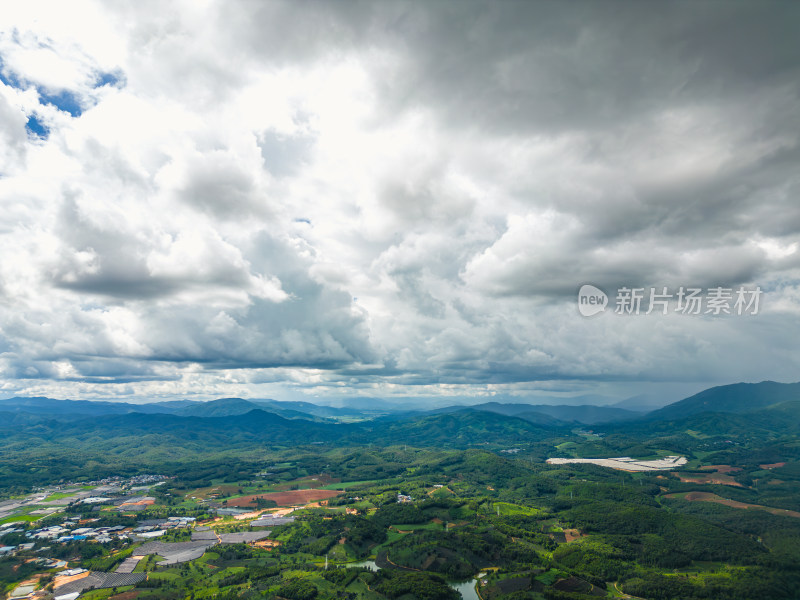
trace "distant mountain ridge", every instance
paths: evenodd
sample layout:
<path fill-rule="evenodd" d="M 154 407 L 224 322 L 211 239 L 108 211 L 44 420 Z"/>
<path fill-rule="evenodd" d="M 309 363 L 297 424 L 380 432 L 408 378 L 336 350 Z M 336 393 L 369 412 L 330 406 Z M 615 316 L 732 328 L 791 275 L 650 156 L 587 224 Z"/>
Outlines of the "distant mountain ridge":
<path fill-rule="evenodd" d="M 143 413 L 111 414 L 66 420 L 59 420 L 22 413 L 0 413 L 0 436 L 13 442 L 41 439 L 51 443 L 79 439 L 99 451 L 127 453 L 148 446 L 148 439 L 155 437 L 160 445 L 166 443 L 175 448 L 226 448 L 267 444 L 290 445 L 335 443 L 340 445 L 403 444 L 459 448 L 490 444 L 513 444 L 549 437 L 554 428 L 541 426 L 515 417 L 477 411 L 410 417 L 404 420 L 364 421 L 353 423 L 320 422 L 285 418 L 272 412 L 256 409 L 244 414 L 214 417 L 182 416 L 171 414 Z"/>
<path fill-rule="evenodd" d="M 615 407 L 591 405 L 536 405 L 520 403 L 508 404 L 493 402 L 467 406 L 453 406 L 429 411 L 433 413 L 445 413 L 469 410 L 489 412 L 522 418 L 532 422 L 544 425 L 549 424 L 561 426 L 575 422 L 586 425 L 616 421 L 632 420 L 640 417 L 641 413 Z"/>
<path fill-rule="evenodd" d="M 378 410 L 321 406 L 304 402 L 285 402 L 268 399 L 223 398 L 206 402 L 181 401 L 140 404 L 117 402 L 18 397 L 0 400 L 0 429 L 9 437 L 26 432 L 51 438 L 93 431 L 100 439 L 115 431 L 120 435 L 134 435 L 139 427 L 143 436 L 155 432 L 202 438 L 219 445 L 225 440 L 271 440 L 277 443 L 302 443 L 340 440 L 350 443 L 381 443 L 388 441 L 415 443 L 466 444 L 473 438 L 515 443 L 526 438 L 537 439 L 543 431 L 570 430 L 585 426 L 646 436 L 651 432 L 684 434 L 688 431 L 700 431 L 711 436 L 750 430 L 764 432 L 794 430 L 800 426 L 800 383 L 761 382 L 755 384 L 739 383 L 711 388 L 645 415 L 613 406 L 579 405 L 543 405 L 491 402 L 468 406 L 460 405 L 424 411 L 389 412 Z"/>
<path fill-rule="evenodd" d="M 136 404 L 121 402 L 74 400 L 63 400 L 44 397 L 14 397 L 6 399 L 0 399 L 0 411 L 9 412 L 28 412 L 32 409 L 38 411 L 45 411 L 51 415 L 85 414 L 90 415 L 125 414 L 133 412 L 150 413 L 170 413 L 174 411 L 166 406 L 172 402 L 166 403 Z M 185 401 L 174 401 L 181 407 L 185 406 Z"/>
<path fill-rule="evenodd" d="M 667 420 L 683 418 L 700 413 L 715 412 L 743 414 L 786 402 L 800 400 L 800 383 L 779 383 L 771 381 L 766 381 L 758 383 L 739 383 L 709 388 L 699 393 L 646 414 L 646 420 Z"/>
<path fill-rule="evenodd" d="M 217 417 L 240 415 L 258 409 L 279 414 L 287 418 L 315 420 L 322 418 L 336 418 L 383 415 L 384 411 L 374 410 L 370 411 L 347 408 L 321 406 L 305 402 L 286 402 L 267 399 L 248 400 L 240 398 L 224 398 L 208 401 L 192 401 L 180 400 L 141 404 L 119 402 L 58 399 L 43 397 L 15 397 L 0 400 L 0 411 L 17 413 L 24 412 L 53 416 L 108 415 L 120 415 L 133 413 L 156 414 L 166 414 L 184 416 Z"/>
<path fill-rule="evenodd" d="M 599 428 L 607 433 L 615 432 L 646 437 L 654 435 L 692 435 L 699 434 L 719 437 L 757 434 L 765 439 L 775 434 L 795 434 L 800 428 L 800 383 L 785 384 L 767 381 L 753 384 L 740 383 L 714 387 L 647 414 L 637 420 L 604 424 Z"/>
<path fill-rule="evenodd" d="M 172 414 L 187 417 L 191 416 L 216 418 L 234 416 L 246 414 L 254 410 L 260 410 L 276 414 L 288 419 L 296 419 L 317 420 L 321 418 L 313 414 L 282 407 L 277 402 L 271 401 L 263 402 L 246 400 L 241 398 L 223 398 L 206 402 L 197 402 L 176 411 Z"/>

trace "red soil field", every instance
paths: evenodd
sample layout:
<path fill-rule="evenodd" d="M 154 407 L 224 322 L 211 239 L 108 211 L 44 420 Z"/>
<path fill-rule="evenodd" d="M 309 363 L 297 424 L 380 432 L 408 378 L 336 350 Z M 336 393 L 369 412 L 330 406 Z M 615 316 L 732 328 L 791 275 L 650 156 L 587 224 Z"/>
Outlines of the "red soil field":
<path fill-rule="evenodd" d="M 789 516 L 800 518 L 800 512 L 763 506 L 759 505 L 745 503 L 723 498 L 711 493 L 701 492 L 689 492 L 683 498 L 688 501 L 700 501 L 713 502 L 735 508 L 744 509 L 755 509 L 764 510 L 773 514 Z M 670 494 L 666 497 L 676 497 L 676 494 Z"/>
<path fill-rule="evenodd" d="M 238 498 L 228 500 L 227 507 L 248 507 L 254 505 L 256 498 L 275 501 L 278 506 L 287 506 L 299 504 L 305 504 L 317 500 L 330 498 L 341 494 L 341 491 L 310 489 L 304 490 L 294 490 L 245 496 Z"/>
<path fill-rule="evenodd" d="M 700 468 L 706 470 L 713 470 L 723 474 L 726 473 L 737 472 L 743 470 L 739 467 L 735 467 L 728 465 L 707 465 Z"/>
<path fill-rule="evenodd" d="M 571 542 L 586 536 L 583 534 L 577 529 L 564 529 L 565 538 L 567 543 Z"/>
<path fill-rule="evenodd" d="M 768 464 L 764 464 L 758 465 L 763 469 L 768 470 L 785 466 L 786 462 L 780 462 L 776 463 Z"/>
<path fill-rule="evenodd" d="M 731 476 L 721 473 L 713 473 L 708 475 L 694 475 L 676 474 L 680 481 L 685 483 L 708 484 L 726 485 L 738 487 L 743 487 L 741 483 L 736 482 Z"/>

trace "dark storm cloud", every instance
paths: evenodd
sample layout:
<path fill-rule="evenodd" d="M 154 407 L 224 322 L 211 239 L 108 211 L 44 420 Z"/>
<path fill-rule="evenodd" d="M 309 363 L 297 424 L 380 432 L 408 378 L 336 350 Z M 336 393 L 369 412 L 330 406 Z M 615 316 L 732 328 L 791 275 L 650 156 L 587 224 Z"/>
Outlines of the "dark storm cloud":
<path fill-rule="evenodd" d="M 408 7 L 395 26 L 396 36 L 387 38 L 404 49 L 402 61 L 381 93 L 387 113 L 424 107 L 455 128 L 478 128 L 488 135 L 534 136 L 572 134 L 585 138 L 587 161 L 618 167 L 637 162 L 643 154 L 659 154 L 646 126 L 663 113 L 702 108 L 708 121 L 697 131 L 685 131 L 677 141 L 689 153 L 696 138 L 730 134 L 737 147 L 723 149 L 734 155 L 718 171 L 700 179 L 674 177 L 660 185 L 620 181 L 620 187 L 603 194 L 625 194 L 622 185 L 630 186 L 628 201 L 600 197 L 591 206 L 566 199 L 550 201 L 555 208 L 574 214 L 585 224 L 585 236 L 604 239 L 640 234 L 664 242 L 739 232 L 741 236 L 775 232 L 775 218 L 752 218 L 764 199 L 758 193 L 798 184 L 793 167 L 799 146 L 798 130 L 785 125 L 800 123 L 800 46 L 791 42 L 793 29 L 800 23 L 800 7 L 790 3 L 682 3 L 588 2 L 561 3 L 502 2 L 489 4 L 436 3 L 427 12 Z M 797 231 L 798 206 L 791 195 L 766 199 L 773 215 L 781 214 L 783 235 Z M 753 155 L 753 147 L 772 140 L 775 147 Z M 627 127 L 633 127 L 639 139 L 625 138 Z M 625 144 L 632 144 L 637 153 L 625 152 Z"/>
<path fill-rule="evenodd" d="M 404 60 L 383 91 L 388 111 L 419 105 L 436 110 L 459 127 L 473 125 L 515 134 L 603 129 L 663 106 L 722 99 L 729 95 L 752 94 L 754 87 L 798 86 L 798 47 L 790 41 L 800 16 L 800 7 L 792 3 L 700 2 L 641 3 L 629 2 L 517 2 L 487 3 L 435 3 L 420 11 L 417 4 L 390 4 L 383 24 L 389 41 L 402 47 Z"/>
<path fill-rule="evenodd" d="M 225 32 L 240 49 L 245 51 L 243 59 L 265 58 L 278 65 L 292 65 L 305 62 L 333 53 L 342 57 L 347 50 L 362 48 L 371 31 L 370 24 L 376 11 L 381 9 L 371 2 L 356 0 L 338 3 L 316 0 L 301 6 L 289 0 L 282 0 L 275 2 L 261 2 L 257 0 L 244 0 L 232 12 L 225 3 L 218 6 L 219 18 L 224 19 L 227 25 Z"/>

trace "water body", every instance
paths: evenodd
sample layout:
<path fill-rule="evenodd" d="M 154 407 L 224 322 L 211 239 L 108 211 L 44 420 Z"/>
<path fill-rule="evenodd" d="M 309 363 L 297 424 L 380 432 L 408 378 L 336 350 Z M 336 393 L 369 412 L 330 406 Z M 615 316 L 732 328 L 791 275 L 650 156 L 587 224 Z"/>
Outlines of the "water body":
<path fill-rule="evenodd" d="M 450 586 L 461 594 L 463 600 L 481 600 L 476 591 L 476 587 L 478 580 L 483 574 L 479 574 L 477 578 L 464 582 L 447 582 Z"/>
<path fill-rule="evenodd" d="M 486 574 L 481 572 L 477 577 L 467 581 L 458 582 L 452 581 L 448 581 L 450 587 L 459 592 L 464 600 L 480 600 L 476 590 L 476 585 L 479 579 Z M 374 560 L 364 560 L 356 562 L 347 563 L 346 567 L 365 567 L 373 571 L 380 569 L 376 564 Z"/>
<path fill-rule="evenodd" d="M 374 560 L 362 560 L 362 561 L 346 563 L 345 567 L 365 567 L 372 571 L 376 571 L 380 568 L 376 564 Z"/>

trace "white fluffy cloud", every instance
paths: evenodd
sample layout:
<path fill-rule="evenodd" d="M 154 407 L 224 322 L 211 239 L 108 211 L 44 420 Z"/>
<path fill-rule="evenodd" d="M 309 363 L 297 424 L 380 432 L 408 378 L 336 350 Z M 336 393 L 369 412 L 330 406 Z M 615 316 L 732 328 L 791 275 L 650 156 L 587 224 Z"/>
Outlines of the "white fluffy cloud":
<path fill-rule="evenodd" d="M 799 53 L 791 41 L 799 9 L 784 3 L 701 6 L 620 4 L 620 11 L 599 10 L 595 3 L 547 4 L 484 3 L 220 2 L 26 3 L 4 13 L 0 44 L 0 388 L 5 394 L 138 398 L 231 395 L 525 396 L 538 391 L 631 393 L 659 385 L 670 390 L 741 379 L 796 379 L 800 216 Z M 612 294 L 621 286 L 762 286 L 762 314 L 747 317 L 578 315 L 576 289 L 590 281 Z"/>

